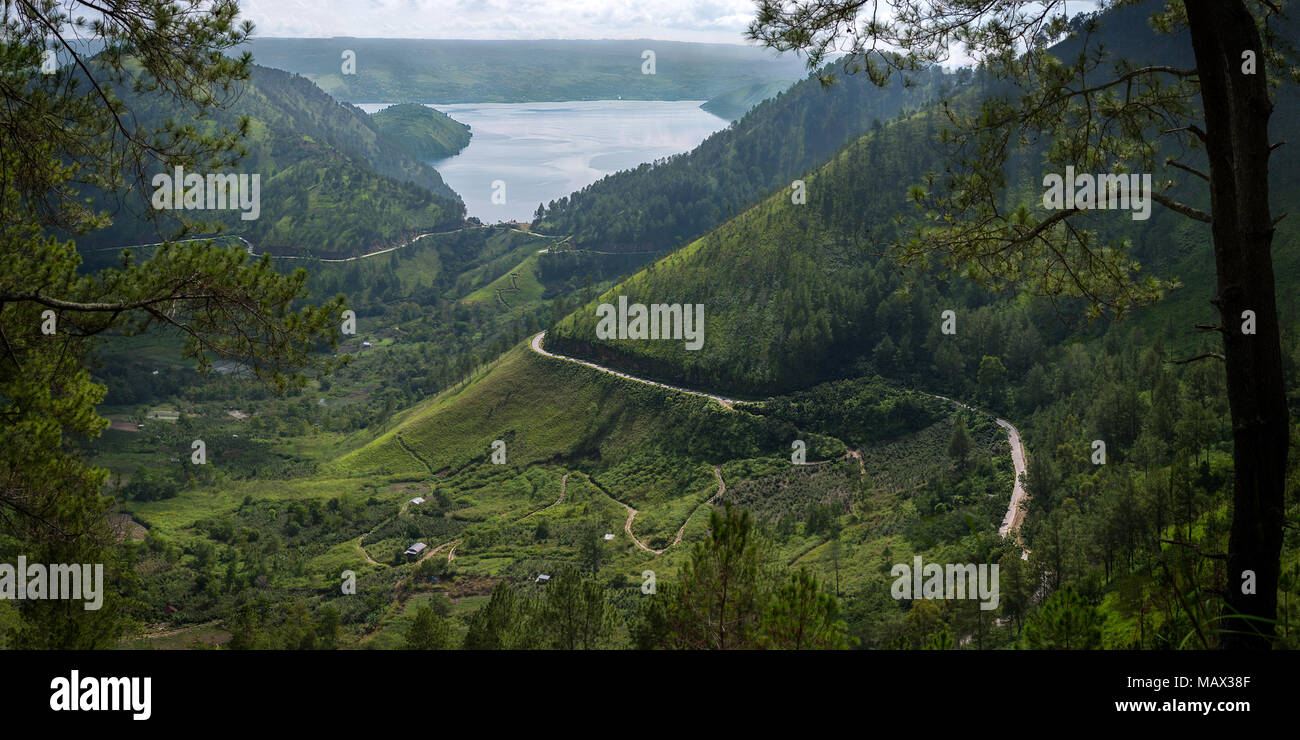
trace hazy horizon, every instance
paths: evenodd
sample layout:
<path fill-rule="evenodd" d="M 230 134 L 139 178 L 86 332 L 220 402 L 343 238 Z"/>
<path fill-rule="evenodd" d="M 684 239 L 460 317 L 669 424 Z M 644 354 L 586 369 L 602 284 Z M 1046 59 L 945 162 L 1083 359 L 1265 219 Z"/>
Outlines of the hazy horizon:
<path fill-rule="evenodd" d="M 363 6 L 341 0 L 240 0 L 241 17 L 254 22 L 260 38 L 334 38 L 347 29 L 350 38 L 386 38 L 488 40 L 625 40 L 642 39 L 744 45 L 744 30 L 755 14 L 753 0 L 658 0 L 653 3 L 630 0 L 611 2 L 604 0 L 375 0 Z"/>

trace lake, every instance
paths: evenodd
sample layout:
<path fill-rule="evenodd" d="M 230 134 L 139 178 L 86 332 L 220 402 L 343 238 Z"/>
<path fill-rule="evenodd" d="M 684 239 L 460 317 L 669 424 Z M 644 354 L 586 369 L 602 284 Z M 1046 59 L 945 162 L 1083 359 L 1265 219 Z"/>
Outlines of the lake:
<path fill-rule="evenodd" d="M 465 201 L 469 216 L 476 216 L 488 224 L 503 220 L 531 221 L 539 204 L 566 196 L 614 172 L 693 149 L 711 134 L 726 127 L 729 122 L 698 107 L 704 101 L 606 101 L 593 101 L 430 105 L 471 128 L 472 142 L 456 156 L 431 163 L 449 185 Z M 504 182 L 505 203 L 493 203 L 494 181 Z M 356 106 L 369 113 L 385 108 L 387 104 L 364 104 Z"/>

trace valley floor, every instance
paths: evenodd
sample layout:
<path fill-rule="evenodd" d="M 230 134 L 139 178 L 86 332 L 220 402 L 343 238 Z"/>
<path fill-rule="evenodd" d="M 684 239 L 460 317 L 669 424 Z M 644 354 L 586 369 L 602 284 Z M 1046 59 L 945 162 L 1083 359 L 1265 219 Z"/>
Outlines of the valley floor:
<path fill-rule="evenodd" d="M 1023 479 L 1026 474 L 1026 454 L 1019 430 L 1007 420 L 993 417 L 996 423 L 1007 431 L 1008 442 L 1011 448 L 1015 474 L 1013 490 L 1007 512 L 999 529 L 1001 536 L 1018 535 L 1020 527 L 1023 522 L 1027 497 Z M 584 360 L 550 352 L 542 348 L 546 332 L 542 331 L 531 338 L 530 346 L 533 351 L 543 356 L 574 363 L 630 381 L 710 399 L 729 410 L 734 410 L 734 403 L 749 403 L 704 392 L 644 379 Z M 986 413 L 959 401 L 940 395 L 928 394 L 977 413 Z M 630 526 L 635 510 L 628 507 L 630 512 L 628 523 L 628 534 L 631 535 Z M 726 490 L 719 477 L 719 496 Z M 852 450 L 848 454 L 852 457 L 856 452 L 860 462 L 860 453 Z M 1023 559 L 1028 559 L 1028 551 L 1024 551 Z M 653 550 L 642 545 L 643 548 L 657 553 L 662 552 Z M 681 535 L 679 531 L 677 542 Z"/>

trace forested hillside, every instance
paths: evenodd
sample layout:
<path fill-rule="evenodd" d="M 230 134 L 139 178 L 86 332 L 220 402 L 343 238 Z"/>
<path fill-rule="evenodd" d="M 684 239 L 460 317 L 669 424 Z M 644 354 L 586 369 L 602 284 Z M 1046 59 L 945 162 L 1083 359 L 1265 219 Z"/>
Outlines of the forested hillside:
<path fill-rule="evenodd" d="M 363 111 L 335 101 L 305 78 L 267 67 L 254 67 L 252 78 L 233 94 L 233 102 L 201 123 L 208 130 L 233 129 L 242 115 L 250 118 L 250 133 L 244 142 L 245 154 L 228 172 L 260 175 L 260 212 L 255 220 L 241 220 L 239 211 L 155 211 L 140 197 L 125 198 L 112 226 L 81 239 L 81 245 L 89 249 L 156 242 L 175 232 L 178 214 L 223 224 L 229 231 L 251 241 L 256 251 L 280 254 L 311 254 L 323 257 L 351 256 L 392 245 L 418 232 L 451 229 L 463 219 L 464 206 L 433 168 L 385 137 Z M 190 122 L 191 113 L 158 105 L 155 98 L 119 91 L 140 120 L 159 127 L 168 117 Z"/>
<path fill-rule="evenodd" d="M 371 120 L 382 135 L 420 160 L 426 162 L 453 156 L 469 144 L 472 134 L 469 127 L 430 107 L 416 104 L 398 104 L 379 111 L 371 115 Z"/>
<path fill-rule="evenodd" d="M 701 108 L 718 116 L 733 121 L 740 119 L 758 104 L 777 95 L 790 87 L 793 82 L 779 81 L 752 84 L 728 91 L 714 97 L 702 104 Z"/>
<path fill-rule="evenodd" d="M 565 320 L 548 338 L 566 351 L 600 357 L 652 375 L 680 379 L 726 391 L 766 393 L 804 387 L 844 372 L 858 361 L 870 361 L 910 379 L 922 378 L 939 358 L 947 376 L 963 375 L 940 352 L 939 313 L 947 308 L 978 307 L 1000 300 L 1020 311 L 1045 312 L 1028 320 L 1030 330 L 989 334 L 1025 346 L 1014 349 L 1017 358 L 1036 356 L 1040 332 L 1061 332 L 1084 319 L 1078 302 L 1067 298 L 1050 307 L 986 293 L 940 263 L 929 272 L 899 270 L 890 258 L 891 246 L 908 241 L 918 215 L 914 197 L 928 173 L 942 172 L 950 155 L 942 139 L 948 114 L 932 103 L 918 110 L 905 109 L 886 125 L 880 122 L 806 175 L 806 203 L 788 186 L 684 248 L 650 265 Z M 1154 204 L 1149 221 L 1100 210 L 1089 213 L 1089 227 L 1113 242 L 1127 241 L 1147 277 L 1205 287 L 1211 274 L 1204 229 Z M 679 342 L 596 339 L 596 306 L 622 295 L 641 303 L 705 303 L 708 338 L 700 351 L 685 350 Z M 1141 17 L 1142 8 L 1131 8 L 1106 27 L 1113 52 L 1158 64 L 1186 63 L 1176 43 L 1123 21 Z M 1041 208 L 1041 157 L 1047 142 L 1032 142 L 1011 159 L 1006 176 L 1011 184 L 1002 207 L 1013 213 L 1017 208 Z M 1280 95 L 1273 136 L 1282 141 L 1294 135 L 1300 99 L 1291 87 Z M 957 88 L 946 103 L 958 111 L 1005 89 L 998 84 L 976 81 Z M 1294 196 L 1296 181 L 1283 158 L 1272 174 L 1279 204 Z M 1182 202 L 1206 205 L 1206 194 L 1185 183 L 1168 192 Z M 1284 224 L 1276 244 L 1290 244 L 1294 234 Z M 1292 250 L 1280 250 L 1279 266 L 1294 265 Z M 745 121 L 758 116 L 783 98 L 760 105 Z M 1187 293 L 1175 291 L 1172 299 L 1180 302 Z M 807 94 L 827 94 L 814 85 Z M 1069 54 L 1068 42 L 1056 51 Z"/>
<path fill-rule="evenodd" d="M 237 648 L 616 648 L 1169 649 L 1218 646 L 1233 482 L 1233 444 L 1223 366 L 1212 357 L 1215 277 L 1208 226 L 1154 206 L 1150 221 L 1101 211 L 1080 222 L 1132 258 L 1122 269 L 1159 279 L 1160 301 L 1122 316 L 1091 313 L 1085 295 L 1048 298 L 1014 283 L 992 291 L 942 259 L 900 268 L 897 248 L 936 237 L 925 203 L 951 169 L 950 111 L 965 113 L 1004 88 L 976 72 L 928 69 L 882 89 L 854 75 L 827 89 L 811 78 L 764 102 L 690 153 L 616 174 L 541 209 L 533 225 L 457 228 L 463 209 L 416 183 L 425 169 L 408 134 L 431 121 L 415 104 L 369 120 L 349 105 L 326 106 L 307 80 L 262 69 L 246 94 L 253 117 L 249 161 L 264 169 L 264 217 L 243 233 L 258 247 L 334 257 L 394 243 L 424 228 L 439 232 L 389 252 L 347 262 L 277 261 L 281 273 L 304 265 L 312 296 L 345 295 L 359 322 L 336 351 L 353 362 L 282 396 L 270 393 L 231 364 L 204 378 L 174 356 L 175 334 L 112 338 L 94 358 L 112 428 L 83 446 L 103 468 L 139 572 L 130 618 L 165 627 L 126 645 L 205 640 Z M 434 76 L 411 51 L 434 49 L 448 99 L 476 90 L 501 60 L 447 56 L 489 43 L 314 40 L 264 42 L 340 91 L 390 102 Z M 989 612 L 972 599 L 898 598 L 892 568 L 913 561 L 1000 565 L 1000 600 Z M 597 337 L 598 305 L 631 303 L 702 305 L 704 345 Z M 622 79 L 599 68 L 641 42 L 582 42 L 573 48 L 612 52 L 566 71 L 529 56 L 492 94 L 601 94 Z M 1108 46 L 1143 63 L 1187 64 L 1185 39 L 1154 36 L 1139 6 L 1110 17 Z M 1044 152 L 1060 142 L 1029 140 L 1010 157 L 1003 211 L 1023 214 L 1041 208 Z M 1300 648 L 1300 540 L 1286 532 L 1278 646 Z M 1279 298 L 1291 418 L 1300 412 L 1300 297 L 1283 289 Z M 1272 159 L 1272 194 L 1281 210 L 1300 199 L 1300 153 L 1286 145 Z M 1282 219 L 1273 242 L 1278 285 L 1300 280 L 1300 224 Z M 1272 139 L 1300 141 L 1300 93 L 1279 90 Z M 624 88 L 645 95 L 702 90 L 703 79 L 676 77 L 664 52 L 660 79 Z M 999 533 L 1011 506 L 1021 437 L 1028 456 L 1023 526 Z M 714 69 L 724 104 L 767 86 L 726 65 Z M 1209 207 L 1197 180 L 1166 188 L 1158 171 L 1157 189 L 1192 207 Z M 1300 515 L 1300 460 L 1291 456 L 1286 519 Z M 336 76 L 340 46 L 356 43 L 358 76 Z M 206 438 L 213 465 L 186 464 L 188 443 Z M 638 270 L 645 254 L 676 250 Z M 460 133 L 436 119 L 453 147 Z M 339 591 L 351 573 L 358 591 Z"/>
<path fill-rule="evenodd" d="M 1215 343 L 1193 325 L 1213 325 L 1213 266 L 1208 227 L 1160 209 L 1145 223 L 1099 213 L 1087 223 L 1106 239 L 1126 238 L 1148 274 L 1170 281 L 1163 301 L 1120 322 L 1109 317 L 1088 322 L 1083 301 L 986 292 L 942 264 L 900 272 L 886 256 L 891 244 L 908 239 L 909 186 L 945 166 L 941 116 L 933 109 L 904 117 L 867 134 L 809 177 L 806 205 L 782 192 L 598 297 L 548 334 L 548 347 L 670 382 L 750 397 L 784 392 L 843 375 L 878 373 L 904 384 L 967 400 L 1020 423 L 1030 455 L 1028 490 L 1032 497 L 1024 532 L 1031 570 L 1053 597 L 1037 612 L 1033 590 L 1010 594 L 1004 613 L 1031 648 L 1057 646 L 1046 614 L 1067 612 L 1091 626 L 1087 646 L 1121 648 L 1215 646 L 1212 626 L 1222 602 L 1192 607 L 1182 600 L 1187 589 L 1214 595 L 1224 577 L 1221 562 L 1205 554 L 1225 552 L 1231 511 L 1232 447 L 1222 366 L 1207 357 Z M 597 339 L 595 307 L 624 296 L 632 303 L 705 305 L 704 348 L 692 352 L 680 341 Z M 1032 143 L 1011 162 L 1006 209 L 1038 207 L 1041 143 Z M 1300 374 L 1297 297 L 1280 297 L 1287 378 L 1294 418 Z M 1300 231 L 1282 221 L 1273 242 L 1279 284 L 1300 278 Z M 1142 27 L 1120 24 L 1113 45 L 1143 61 L 1162 60 L 1168 41 L 1144 43 Z M 1279 208 L 1300 198 L 1293 173 L 1297 159 L 1279 152 L 1272 162 L 1273 195 Z M 1295 88 L 1282 89 L 1273 118 L 1272 140 L 1295 139 L 1298 106 Z M 1180 202 L 1206 205 L 1205 192 L 1185 185 L 1169 191 Z M 1283 572 L 1300 565 L 1294 535 L 1288 535 Z M 938 635 L 953 615 L 942 610 L 924 616 Z M 1295 512 L 1298 475 L 1293 458 L 1288 511 Z M 944 332 L 945 311 L 952 311 L 953 329 Z"/>
<path fill-rule="evenodd" d="M 908 109 L 915 109 L 939 95 L 969 82 L 969 74 L 946 75 L 937 69 L 922 75 L 906 86 L 900 79 L 884 90 L 857 76 L 827 90 L 813 77 L 760 104 L 739 121 L 710 137 L 693 151 L 611 175 L 569 196 L 549 204 L 534 224 L 542 232 L 571 235 L 579 248 L 614 251 L 671 248 L 702 234 L 775 191 L 789 188 L 792 181 L 819 165 L 845 145 Z"/>
<path fill-rule="evenodd" d="M 731 44 L 704 44 L 644 39 L 628 40 L 495 40 L 338 38 L 256 38 L 247 45 L 260 63 L 304 75 L 335 98 L 353 103 L 446 103 L 523 102 L 578 100 L 705 100 L 741 86 L 773 80 L 795 80 L 804 76 L 801 59 L 753 47 Z M 344 73 L 345 50 L 354 53 L 354 71 Z M 644 52 L 654 51 L 654 68 L 642 67 L 648 60 Z"/>

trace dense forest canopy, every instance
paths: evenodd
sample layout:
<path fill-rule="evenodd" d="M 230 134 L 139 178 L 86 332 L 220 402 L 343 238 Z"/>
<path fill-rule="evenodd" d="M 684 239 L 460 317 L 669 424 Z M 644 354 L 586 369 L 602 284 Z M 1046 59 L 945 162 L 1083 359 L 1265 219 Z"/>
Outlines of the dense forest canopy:
<path fill-rule="evenodd" d="M 754 40 L 808 53 L 811 66 L 761 50 L 650 42 L 477 42 L 356 39 L 250 39 L 232 2 L 192 20 L 169 15 L 170 3 L 136 0 L 102 34 L 111 41 L 50 77 L 37 74 L 43 37 L 25 3 L 26 41 L 0 60 L 0 89 L 36 102 L 0 108 L 0 237 L 12 258 L 0 274 L 0 410 L 14 420 L 0 442 L 0 563 L 11 556 L 106 560 L 116 589 L 98 613 L 0 601 L 0 647 L 210 647 L 237 649 L 1146 649 L 1299 646 L 1300 338 L 1299 233 L 1293 218 L 1267 222 L 1277 303 L 1271 330 L 1244 335 L 1225 304 L 1222 176 L 1223 154 L 1192 130 L 1153 134 L 1152 107 L 1211 125 L 1213 82 L 1205 58 L 1237 60 L 1197 15 L 1248 9 L 1268 73 L 1267 141 L 1295 140 L 1300 98 L 1277 69 L 1283 45 L 1268 2 L 1107 3 L 1100 13 L 1065 17 L 1062 3 L 982 2 L 994 25 L 959 24 L 966 1 L 758 3 Z M 423 103 L 490 99 L 549 95 L 703 99 L 737 120 L 690 152 L 618 173 L 540 208 L 533 224 L 478 225 L 428 162 L 463 148 L 472 132 Z M 221 240 L 154 244 L 182 224 L 150 220 L 141 179 L 174 165 L 262 175 L 260 218 L 217 217 Z M 1044 208 L 1043 175 L 1069 165 L 1105 173 L 1117 162 L 1153 176 L 1160 201 L 1146 221 L 1125 213 Z M 597 308 L 618 301 L 703 307 L 704 345 L 598 336 Z M 1000 569 L 1000 590 L 992 602 L 895 593 L 897 566 L 921 561 Z M 1243 465 L 1239 342 L 1275 340 L 1276 358 L 1255 386 L 1278 395 L 1269 443 Z M 1299 153 L 1275 146 L 1259 174 L 1276 214 L 1300 197 Z M 1133 99 L 1096 89 L 1101 128 L 1069 93 L 1078 76 L 1157 74 L 1170 80 L 1136 85 Z M 1037 55 L 995 54 L 980 68 L 942 69 L 938 42 L 958 39 L 1004 52 L 1016 32 Z M 1244 556 L 1252 559 L 1272 606 L 1234 597 Z M 1263 550 L 1240 547 L 1243 525 L 1265 508 L 1272 520 L 1253 519 Z M 892 26 L 867 24 L 864 7 L 902 7 Z M 327 95 L 357 102 L 411 101 L 370 116 Z M 1224 39 L 1251 34 L 1239 14 L 1220 17 Z M 846 25 L 862 53 L 831 59 Z M 643 47 L 657 48 L 658 75 L 641 73 Z M 356 76 L 342 71 L 342 50 L 355 51 Z M 1278 475 L 1242 483 L 1247 469 Z"/>
<path fill-rule="evenodd" d="M 256 253 L 348 257 L 394 246 L 421 232 L 449 230 L 460 225 L 465 205 L 425 160 L 385 134 L 369 116 L 357 108 L 336 102 L 304 77 L 253 64 L 249 80 L 236 86 L 223 106 L 209 111 L 199 124 L 206 131 L 232 130 L 246 116 L 250 133 L 239 141 L 241 149 L 229 172 L 259 176 L 261 208 L 255 219 L 246 220 L 236 211 L 155 211 L 143 195 L 124 198 L 88 191 L 116 214 L 111 225 L 79 239 L 80 246 L 90 251 L 153 243 L 181 236 L 184 218 L 221 229 L 251 242 Z M 153 93 L 137 93 L 124 86 L 118 92 L 140 122 L 157 127 L 183 113 L 172 101 Z M 200 226 L 197 234 L 214 233 Z"/>

